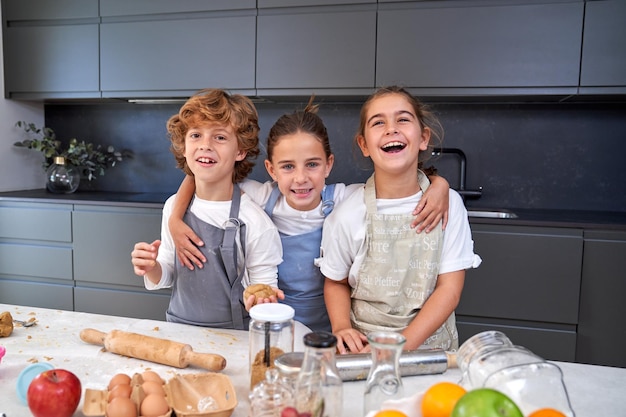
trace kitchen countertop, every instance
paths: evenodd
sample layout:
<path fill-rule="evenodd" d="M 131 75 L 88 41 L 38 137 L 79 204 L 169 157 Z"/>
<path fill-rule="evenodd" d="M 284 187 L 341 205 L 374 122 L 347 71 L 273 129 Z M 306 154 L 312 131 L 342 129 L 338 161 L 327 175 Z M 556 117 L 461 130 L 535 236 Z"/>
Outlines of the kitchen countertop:
<path fill-rule="evenodd" d="M 500 219 L 471 217 L 469 221 L 473 224 L 487 224 L 533 226 L 620 230 L 626 231 L 626 212 L 585 211 L 565 210 L 523 209 L 510 208 L 506 209 L 513 212 L 519 217 L 513 219 Z M 70 194 L 55 194 L 48 192 L 44 189 L 31 190 L 0 192 L 0 201 L 41 202 L 95 205 L 129 206 L 138 207 L 161 208 L 166 200 L 171 194 L 167 193 L 91 192 L 80 191 Z M 473 203 L 468 209 L 480 210 L 485 209 Z"/>
<path fill-rule="evenodd" d="M 32 317 L 36 318 L 38 324 L 28 328 L 16 327 L 10 337 L 0 338 L 0 344 L 8 350 L 0 365 L 0 413 L 5 413 L 7 417 L 19 417 L 31 415 L 27 406 L 21 404 L 17 396 L 15 386 L 17 378 L 22 369 L 34 362 L 48 362 L 58 368 L 65 368 L 75 373 L 81 380 L 83 389 L 105 389 L 111 377 L 120 371 L 130 375 L 150 369 L 159 373 L 167 381 L 176 374 L 199 373 L 203 369 L 193 368 L 181 369 L 125 357 L 103 351 L 101 347 L 84 343 L 79 339 L 79 332 L 83 329 L 89 327 L 105 332 L 115 329 L 133 332 L 188 343 L 197 352 L 222 354 L 227 360 L 227 366 L 223 373 L 231 378 L 236 392 L 238 404 L 233 413 L 233 417 L 247 417 L 249 408 L 247 399 L 249 382 L 248 363 L 248 334 L 244 331 L 204 328 L 172 323 L 12 305 L 0 304 L 0 312 L 9 311 L 14 319 L 28 320 Z M 553 362 L 561 368 L 572 405 L 577 417 L 617 416 L 624 415 L 623 395 L 626 384 L 626 369 L 561 362 Z M 423 391 L 436 382 L 443 381 L 459 382 L 461 372 L 454 367 L 441 374 L 403 377 L 406 395 Z M 365 383 L 362 381 L 344 382 L 344 416 L 363 416 L 361 399 Z M 296 340 L 300 340 L 306 329 L 301 328 L 296 333 Z M 81 403 L 74 416 L 83 416 Z"/>

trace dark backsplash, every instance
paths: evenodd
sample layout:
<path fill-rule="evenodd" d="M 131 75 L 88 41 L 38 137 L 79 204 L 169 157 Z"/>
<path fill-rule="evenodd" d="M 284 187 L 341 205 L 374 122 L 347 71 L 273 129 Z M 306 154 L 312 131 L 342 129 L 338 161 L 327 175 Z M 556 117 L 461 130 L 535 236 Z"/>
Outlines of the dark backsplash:
<path fill-rule="evenodd" d="M 477 207 L 585 210 L 626 212 L 626 103 L 463 104 L 433 103 L 432 109 L 439 117 L 445 130 L 443 146 L 462 149 L 467 157 L 467 189 L 482 189 L 482 197 L 469 200 L 466 205 Z M 121 162 L 90 186 L 96 190 L 122 192 L 157 192 L 174 193 L 183 177 L 182 172 L 176 168 L 166 135 L 165 124 L 168 118 L 179 110 L 179 104 L 139 105 L 122 102 L 98 104 L 46 104 L 45 109 L 45 125 L 54 129 L 61 140 L 73 138 L 132 150 L 135 158 Z M 325 103 L 320 99 L 320 115 L 327 125 L 336 162 L 328 181 L 349 183 L 365 181 L 371 172 L 368 162 L 353 145 L 353 136 L 358 124 L 360 104 Z M 304 101 L 300 104 L 257 104 L 261 120 L 261 142 L 263 146 L 271 124 L 283 113 L 304 108 Z M 444 159 L 432 162 L 456 189 L 459 179 L 456 161 Z M 269 178 L 263 168 L 263 153 L 250 177 L 264 181 Z"/>

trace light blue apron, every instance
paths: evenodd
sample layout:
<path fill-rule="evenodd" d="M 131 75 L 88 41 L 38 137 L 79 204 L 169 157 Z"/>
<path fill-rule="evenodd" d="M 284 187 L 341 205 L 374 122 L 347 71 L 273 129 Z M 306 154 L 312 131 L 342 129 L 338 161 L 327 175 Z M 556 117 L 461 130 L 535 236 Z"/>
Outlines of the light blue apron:
<path fill-rule="evenodd" d="M 314 331 L 331 331 L 330 321 L 326 310 L 323 291 L 324 285 L 324 278 L 318 267 L 314 265 L 314 259 L 319 256 L 322 236 L 322 227 L 304 234 L 290 236 L 280 233 L 283 250 L 283 261 L 278 267 L 278 287 L 285 292 L 285 298 L 282 302 L 294 308 L 295 312 L 295 320 L 300 321 Z M 325 217 L 331 212 L 334 206 L 334 193 L 335 183 L 324 187 L 322 194 L 322 211 Z M 274 188 L 265 206 L 266 213 L 271 217 L 276 203 L 281 194 L 275 183 Z"/>
<path fill-rule="evenodd" d="M 217 328 L 230 328 L 248 330 L 249 316 L 243 305 L 243 288 L 242 284 L 243 270 L 237 274 L 237 258 L 236 233 L 240 233 L 241 246 L 245 249 L 245 225 L 238 218 L 241 194 L 239 187 L 235 183 L 232 198 L 229 220 L 225 229 L 211 225 L 199 219 L 188 210 L 183 219 L 204 242 L 204 246 L 198 248 L 207 259 L 204 268 L 191 270 L 176 262 L 176 272 L 169 307 L 166 314 L 167 321 Z"/>

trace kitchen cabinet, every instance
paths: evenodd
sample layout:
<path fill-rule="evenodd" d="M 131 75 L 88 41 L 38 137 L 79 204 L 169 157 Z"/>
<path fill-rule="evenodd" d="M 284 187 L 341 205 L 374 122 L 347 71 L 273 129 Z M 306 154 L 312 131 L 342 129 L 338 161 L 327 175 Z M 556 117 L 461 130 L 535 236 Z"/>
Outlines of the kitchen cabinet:
<path fill-rule="evenodd" d="M 100 55 L 101 88 L 103 97 L 187 97 L 204 88 L 215 87 L 254 96 L 255 80 L 256 6 L 254 0 L 220 1 L 185 1 L 173 2 L 142 0 L 132 2 L 117 0 L 101 0 Z"/>
<path fill-rule="evenodd" d="M 3 37 L 5 72 L 5 98 L 32 99 L 61 98 L 100 98 L 99 79 L 99 31 L 98 0 L 61 0 L 53 3 L 46 0 L 33 0 L 26 2 L 19 0 L 3 0 Z"/>
<path fill-rule="evenodd" d="M 626 281 L 625 277 L 626 265 L 626 232 L 622 231 L 602 230 L 589 230 L 584 232 L 584 250 L 576 358 L 577 362 L 611 366 L 626 367 L 626 358 L 624 354 L 624 347 L 626 343 L 626 327 L 621 320 L 626 316 L 626 304 L 623 299 L 626 292 Z"/>
<path fill-rule="evenodd" d="M 17 202 L 0 202 L 0 302 L 14 303 L 48 308 L 73 309 L 73 291 L 71 229 L 71 204 L 40 204 L 34 205 Z"/>
<path fill-rule="evenodd" d="M 258 96 L 327 95 L 368 95 L 375 86 L 376 2 L 372 0 L 351 4 L 344 2 L 315 1 L 297 2 L 297 7 L 276 7 L 281 6 L 296 6 L 296 1 L 259 1 L 257 23 L 256 70 L 256 87 Z"/>
<path fill-rule="evenodd" d="M 103 314 L 115 314 L 131 317 L 164 319 L 170 296 L 170 290 L 148 292 L 144 289 L 143 279 L 134 274 L 130 255 L 135 243 L 142 241 L 151 242 L 160 238 L 161 208 L 120 207 L 76 204 L 74 208 L 73 215 L 74 266 L 75 294 L 75 310 Z"/>
<path fill-rule="evenodd" d="M 155 207 L 103 204 L 88 204 L 33 202 L 2 200 L 0 204 L 0 302 L 59 309 L 163 320 L 170 298 L 170 290 L 147 291 L 144 287 L 142 278 L 134 274 L 130 255 L 135 243 L 139 241 L 152 241 L 160 238 L 161 206 Z"/>
<path fill-rule="evenodd" d="M 467 271 L 463 293 L 457 310 L 459 331 L 462 340 L 480 331 L 490 328 L 503 330 L 516 344 L 525 346 L 547 359 L 574 361 L 576 352 L 576 327 L 578 323 L 578 310 L 580 293 L 583 247 L 583 229 L 481 224 L 471 224 L 475 250 L 484 261 L 478 268 Z"/>
<path fill-rule="evenodd" d="M 583 0 L 568 2 L 530 2 L 440 1 L 385 3 L 379 3 L 376 56 L 376 85 L 401 84 L 420 96 L 566 95 L 578 93 L 578 85 L 584 5 Z"/>
<path fill-rule="evenodd" d="M 605 1 L 588 1 L 586 4 L 581 69 L 580 94 L 610 94 L 617 93 L 622 94 L 626 93 L 626 48 L 624 42 L 626 38 L 626 2 L 619 0 L 609 0 Z"/>

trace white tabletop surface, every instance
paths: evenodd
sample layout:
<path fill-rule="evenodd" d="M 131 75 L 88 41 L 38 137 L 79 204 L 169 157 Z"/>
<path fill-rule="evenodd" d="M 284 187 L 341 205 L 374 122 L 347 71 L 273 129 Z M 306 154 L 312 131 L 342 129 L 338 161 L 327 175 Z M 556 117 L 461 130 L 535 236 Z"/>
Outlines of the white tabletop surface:
<path fill-rule="evenodd" d="M 190 344 L 195 352 L 222 354 L 227 360 L 227 366 L 223 373 L 230 377 L 236 392 L 238 404 L 233 413 L 232 417 L 248 417 L 249 372 L 248 367 L 248 334 L 244 331 L 213 329 L 156 321 L 1 304 L 0 312 L 9 311 L 14 319 L 27 320 L 34 316 L 39 324 L 28 328 L 16 327 L 10 337 L 0 338 L 0 346 L 4 346 L 7 352 L 0 364 L 0 412 L 9 417 L 31 416 L 27 406 L 21 404 L 16 392 L 16 381 L 20 372 L 33 362 L 48 362 L 57 368 L 68 369 L 77 375 L 81 381 L 83 389 L 105 389 L 112 376 L 121 372 L 131 375 L 151 368 L 167 380 L 179 374 L 206 372 L 202 369 L 189 367 L 182 369 L 126 357 L 104 351 L 101 347 L 84 343 L 79 338 L 80 331 L 85 328 L 93 328 L 105 332 L 117 329 Z M 624 398 L 626 391 L 626 369 L 559 362 L 555 363 L 561 367 L 572 405 L 577 417 L 625 417 Z M 441 374 L 403 377 L 406 395 L 423 391 L 435 382 L 442 381 L 458 382 L 460 377 L 459 369 L 450 369 Z M 362 415 L 362 404 L 364 381 L 344 382 L 344 416 L 357 417 Z M 302 335 L 308 330 L 299 324 L 296 329 L 296 350 L 301 350 Z M 74 416 L 82 416 L 82 401 Z"/>

